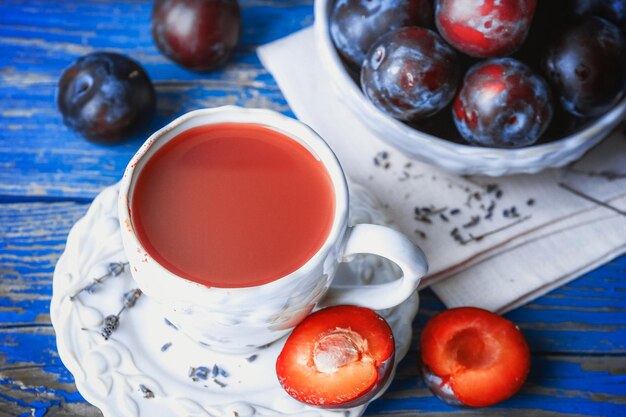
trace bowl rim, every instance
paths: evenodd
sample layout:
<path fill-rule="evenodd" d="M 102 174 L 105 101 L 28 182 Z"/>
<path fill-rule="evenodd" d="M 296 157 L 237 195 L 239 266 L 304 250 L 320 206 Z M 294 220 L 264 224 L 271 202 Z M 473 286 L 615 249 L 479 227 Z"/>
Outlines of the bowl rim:
<path fill-rule="evenodd" d="M 365 112 L 369 118 L 375 119 L 377 123 L 381 123 L 406 139 L 404 144 L 394 141 L 394 145 L 405 149 L 409 142 L 419 138 L 421 144 L 430 147 L 436 147 L 461 156 L 469 156 L 486 160 L 525 160 L 529 158 L 535 159 L 539 157 L 554 153 L 565 148 L 571 149 L 579 146 L 585 142 L 593 140 L 592 146 L 601 140 L 596 137 L 604 131 L 617 125 L 626 113 L 626 93 L 613 108 L 580 130 L 556 140 L 545 143 L 518 148 L 503 148 L 485 147 L 468 144 L 456 143 L 421 131 L 405 124 L 381 111 L 365 97 L 360 88 L 348 74 L 334 46 L 330 34 L 328 17 L 334 0 L 315 0 L 314 5 L 315 22 L 314 27 L 316 45 L 325 67 L 330 73 L 336 87 L 349 99 L 351 104 L 357 104 L 360 108 L 355 110 Z M 426 157 L 430 162 L 434 159 Z"/>

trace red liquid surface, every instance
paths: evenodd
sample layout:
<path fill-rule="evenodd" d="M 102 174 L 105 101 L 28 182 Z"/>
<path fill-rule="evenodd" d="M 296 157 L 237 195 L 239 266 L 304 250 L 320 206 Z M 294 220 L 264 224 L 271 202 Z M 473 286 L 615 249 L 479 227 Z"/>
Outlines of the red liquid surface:
<path fill-rule="evenodd" d="M 256 125 L 226 123 L 194 128 L 179 134 L 155 153 L 139 173 L 131 204 L 131 216 L 136 233 L 145 249 L 162 265 L 176 274 L 205 285 L 225 288 L 255 286 L 273 281 L 298 269 L 318 251 L 328 236 L 333 222 L 335 203 L 332 182 L 323 165 L 303 146 L 278 132 Z"/>

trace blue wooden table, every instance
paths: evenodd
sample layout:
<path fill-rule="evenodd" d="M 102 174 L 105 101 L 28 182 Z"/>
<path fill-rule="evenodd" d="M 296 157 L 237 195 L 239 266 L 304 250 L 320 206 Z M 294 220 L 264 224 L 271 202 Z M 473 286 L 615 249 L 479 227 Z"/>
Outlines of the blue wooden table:
<path fill-rule="evenodd" d="M 271 76 L 261 67 L 254 48 L 312 24 L 312 0 L 242 0 L 243 31 L 241 44 L 227 68 L 204 75 L 193 74 L 168 62 L 155 48 L 150 33 L 150 0 L 88 1 L 82 0 L 1 0 L 0 11 L 0 416 L 98 416 L 99 411 L 84 401 L 73 384 L 73 377 L 59 360 L 49 314 L 53 268 L 64 247 L 66 236 L 73 223 L 84 214 L 91 200 L 102 188 L 117 181 L 145 135 L 113 147 L 96 146 L 71 133 L 62 123 L 54 103 L 55 87 L 62 69 L 79 56 L 95 50 L 111 50 L 127 54 L 142 63 L 154 82 L 158 97 L 158 113 L 147 131 L 154 131 L 177 116 L 192 109 L 229 104 L 270 108 L 289 114 L 289 108 Z M 532 368 L 527 382 L 518 396 L 495 407 L 477 410 L 452 409 L 431 395 L 418 376 L 417 343 L 423 323 L 444 307 L 429 290 L 423 292 L 420 312 L 414 323 L 415 334 L 410 352 L 400 365 L 398 374 L 387 393 L 368 408 L 367 415 L 424 416 L 470 415 L 475 416 L 626 416 L 626 257 L 622 257 L 506 316 L 517 323 L 527 337 L 532 351 Z"/>

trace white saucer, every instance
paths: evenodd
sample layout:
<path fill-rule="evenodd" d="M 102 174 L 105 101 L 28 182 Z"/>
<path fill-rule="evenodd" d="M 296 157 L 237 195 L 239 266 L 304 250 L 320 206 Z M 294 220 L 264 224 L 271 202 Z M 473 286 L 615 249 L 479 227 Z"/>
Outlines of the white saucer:
<path fill-rule="evenodd" d="M 118 314 L 124 304 L 124 295 L 137 288 L 126 266 L 118 275 L 107 273 L 109 263 L 126 263 L 117 216 L 118 185 L 106 189 L 96 198 L 85 216 L 76 223 L 69 234 L 65 251 L 59 260 L 54 273 L 51 318 L 57 337 L 57 346 L 61 359 L 73 375 L 79 391 L 87 401 L 100 408 L 105 417 L 160 416 L 249 417 L 253 416 L 356 417 L 363 413 L 366 406 L 337 411 L 313 408 L 292 399 L 279 385 L 275 372 L 275 361 L 285 341 L 280 340 L 251 354 L 233 355 L 215 353 L 192 341 L 167 323 L 149 298 L 141 295 L 119 314 L 119 325 L 106 341 L 101 332 L 105 317 Z M 334 283 L 351 283 L 384 282 L 395 278 L 396 270 L 390 263 L 371 256 L 364 256 L 349 264 L 342 265 Z M 418 308 L 418 297 L 416 293 L 400 306 L 381 312 L 393 329 L 396 342 L 396 365 L 408 350 L 411 338 L 411 325 Z M 351 183 L 351 223 L 362 222 L 389 224 L 380 207 L 365 188 Z M 72 298 L 81 289 L 103 276 L 102 282 Z"/>

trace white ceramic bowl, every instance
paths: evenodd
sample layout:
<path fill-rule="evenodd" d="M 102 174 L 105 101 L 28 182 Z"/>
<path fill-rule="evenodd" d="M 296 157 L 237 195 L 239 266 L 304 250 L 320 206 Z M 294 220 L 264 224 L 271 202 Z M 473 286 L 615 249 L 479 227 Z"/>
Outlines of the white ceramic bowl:
<path fill-rule="evenodd" d="M 389 116 L 374 106 L 363 94 L 360 89 L 347 72 L 333 44 L 329 30 L 329 18 L 334 0 L 315 0 L 315 35 L 317 47 L 324 67 L 330 74 L 339 99 L 355 113 L 364 124 L 379 137 L 411 157 L 459 174 L 475 174 L 497 176 L 524 173 L 535 173 L 548 168 L 561 167 L 577 159 L 607 136 L 624 118 L 626 111 L 626 96 L 614 108 L 587 126 L 573 134 L 552 142 L 516 149 L 487 148 L 455 143 L 417 130 Z"/>

